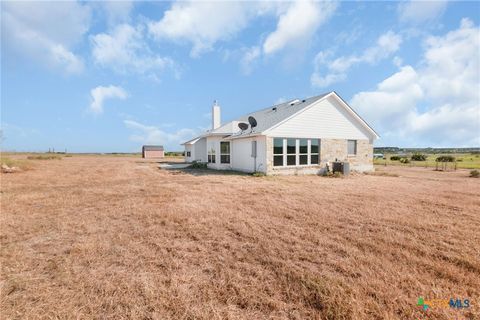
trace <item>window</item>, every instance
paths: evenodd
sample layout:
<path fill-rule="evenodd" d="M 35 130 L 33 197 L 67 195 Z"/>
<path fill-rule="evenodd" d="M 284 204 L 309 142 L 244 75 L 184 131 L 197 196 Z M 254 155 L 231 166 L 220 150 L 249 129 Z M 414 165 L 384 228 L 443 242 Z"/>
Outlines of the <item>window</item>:
<path fill-rule="evenodd" d="M 212 149 L 209 149 L 208 154 L 208 163 L 215 163 L 216 161 L 215 153 L 215 149 L 214 148 L 210 148 Z"/>
<path fill-rule="evenodd" d="M 296 139 L 287 139 L 287 164 L 288 166 L 292 166 L 296 165 Z"/>
<path fill-rule="evenodd" d="M 283 143 L 283 139 L 281 138 L 274 138 L 274 157 L 273 155 L 274 161 L 274 166 L 283 166 L 283 148 L 284 150 Z"/>
<path fill-rule="evenodd" d="M 308 163 L 308 139 L 299 139 L 299 164 L 302 165 L 307 165 Z"/>
<path fill-rule="evenodd" d="M 311 140 L 310 149 L 310 164 L 319 164 L 319 141 L 321 141 L 317 139 L 313 139 Z"/>
<path fill-rule="evenodd" d="M 348 155 L 356 155 L 357 153 L 357 141 L 355 140 L 348 140 L 347 143 Z"/>
<path fill-rule="evenodd" d="M 220 151 L 221 163 L 230 163 L 230 142 L 220 142 Z"/>
<path fill-rule="evenodd" d="M 294 138 L 274 138 L 273 157 L 274 166 L 294 166 L 315 165 L 319 164 L 320 158 L 319 159 L 320 151 L 320 139 Z"/>
<path fill-rule="evenodd" d="M 191 156 L 191 152 L 189 151 L 187 151 L 186 154 L 187 157 L 190 157 Z"/>

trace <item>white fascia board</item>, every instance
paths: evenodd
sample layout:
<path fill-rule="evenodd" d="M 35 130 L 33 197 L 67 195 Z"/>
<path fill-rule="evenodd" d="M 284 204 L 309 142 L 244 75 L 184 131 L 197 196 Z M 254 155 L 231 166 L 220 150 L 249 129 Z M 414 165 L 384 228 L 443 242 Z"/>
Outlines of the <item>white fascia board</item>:
<path fill-rule="evenodd" d="M 224 139 L 227 140 L 234 140 L 238 139 L 247 138 L 255 137 L 265 135 L 262 133 L 256 133 L 252 134 L 246 135 L 241 135 L 233 136 L 233 135 L 226 138 Z"/>
<path fill-rule="evenodd" d="M 199 140 L 203 138 L 211 137 L 215 136 L 224 136 L 229 134 L 227 133 L 221 133 L 213 132 L 209 132 L 205 134 L 204 134 L 193 139 L 187 141 L 181 144 L 182 145 L 193 144 L 197 142 Z"/>
<path fill-rule="evenodd" d="M 187 141 L 181 144 L 181 145 L 185 145 L 189 144 L 190 145 L 194 144 L 199 140 L 205 136 L 202 135 Z"/>

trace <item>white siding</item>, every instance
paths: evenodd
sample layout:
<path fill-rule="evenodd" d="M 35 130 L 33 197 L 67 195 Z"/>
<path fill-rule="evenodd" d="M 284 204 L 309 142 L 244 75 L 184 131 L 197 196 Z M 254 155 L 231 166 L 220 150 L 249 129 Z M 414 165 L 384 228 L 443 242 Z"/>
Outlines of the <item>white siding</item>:
<path fill-rule="evenodd" d="M 267 171 L 267 153 L 266 136 L 261 136 L 256 138 L 257 142 L 257 164 L 256 171 L 266 173 Z"/>
<path fill-rule="evenodd" d="M 231 152 L 232 164 L 232 169 L 245 172 L 253 172 L 257 171 L 266 172 L 266 141 L 265 136 L 260 136 L 258 137 L 247 138 L 241 139 L 236 139 L 232 141 L 232 148 Z M 257 141 L 257 158 L 252 157 L 252 141 Z"/>
<path fill-rule="evenodd" d="M 232 155 L 230 152 L 230 164 L 224 164 L 220 163 L 221 159 L 220 155 L 220 142 L 223 141 L 227 141 L 222 139 L 222 137 L 217 136 L 213 136 L 211 137 L 207 137 L 206 140 L 206 149 L 205 147 L 206 156 L 208 155 L 208 151 L 213 148 L 215 151 L 215 163 L 210 163 L 209 162 L 208 167 L 213 169 L 226 170 L 231 169 L 231 165 Z M 206 158 L 205 162 L 207 162 L 209 158 Z"/>
<path fill-rule="evenodd" d="M 207 161 L 206 144 L 206 138 L 200 138 L 194 145 L 194 151 L 192 155 L 194 155 L 194 159 L 193 157 L 192 161 L 194 160 L 200 162 L 205 162 Z"/>
<path fill-rule="evenodd" d="M 186 144 L 185 147 L 185 161 L 188 162 L 192 162 L 195 158 L 194 145 Z M 186 155 L 189 153 L 187 152 L 190 152 L 190 156 Z"/>
<path fill-rule="evenodd" d="M 335 98 L 330 98 L 324 100 L 302 112 L 296 116 L 281 124 L 267 133 L 269 136 L 276 137 L 314 138 L 358 139 L 370 139 L 371 135 L 367 133 L 366 129 L 356 122 L 359 122 L 348 112 L 343 108 Z"/>

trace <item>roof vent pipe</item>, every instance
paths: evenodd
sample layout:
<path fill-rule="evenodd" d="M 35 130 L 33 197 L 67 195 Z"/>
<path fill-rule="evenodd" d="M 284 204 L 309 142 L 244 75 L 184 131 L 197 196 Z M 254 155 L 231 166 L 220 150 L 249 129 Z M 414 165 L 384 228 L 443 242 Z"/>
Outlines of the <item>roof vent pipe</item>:
<path fill-rule="evenodd" d="M 301 101 L 298 99 L 296 99 L 292 101 L 288 104 L 291 106 L 292 106 L 297 103 Z"/>
<path fill-rule="evenodd" d="M 220 127 L 221 125 L 221 116 L 220 107 L 217 102 L 215 99 L 212 108 L 212 130 L 214 130 Z"/>

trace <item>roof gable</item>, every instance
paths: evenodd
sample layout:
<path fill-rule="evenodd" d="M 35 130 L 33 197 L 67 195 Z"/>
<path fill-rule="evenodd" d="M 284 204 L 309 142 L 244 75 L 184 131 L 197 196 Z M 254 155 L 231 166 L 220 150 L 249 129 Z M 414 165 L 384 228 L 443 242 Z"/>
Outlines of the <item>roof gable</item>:
<path fill-rule="evenodd" d="M 234 136 L 242 136 L 242 137 L 261 134 L 273 127 L 289 118 L 327 96 L 329 93 L 324 94 L 312 97 L 302 100 L 295 100 L 275 105 L 249 114 L 243 116 L 237 119 L 237 122 L 244 122 L 248 124 L 248 117 L 251 116 L 255 118 L 257 122 L 257 126 L 253 128 L 250 128 L 242 132 L 237 127 Z"/>
<path fill-rule="evenodd" d="M 295 117 L 313 107 L 323 100 L 331 98 L 335 99 L 338 103 L 338 104 L 344 111 L 350 115 L 352 119 L 356 122 L 355 124 L 359 125 L 368 132 L 371 138 L 375 139 L 379 138 L 379 136 L 374 129 L 369 126 L 363 118 L 362 118 L 335 92 L 330 93 L 322 96 L 322 98 L 317 100 L 313 103 L 293 114 L 290 117 L 286 118 L 267 129 L 264 133 L 269 132 L 281 125 L 287 121 Z"/>

